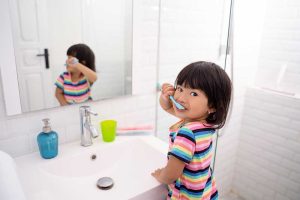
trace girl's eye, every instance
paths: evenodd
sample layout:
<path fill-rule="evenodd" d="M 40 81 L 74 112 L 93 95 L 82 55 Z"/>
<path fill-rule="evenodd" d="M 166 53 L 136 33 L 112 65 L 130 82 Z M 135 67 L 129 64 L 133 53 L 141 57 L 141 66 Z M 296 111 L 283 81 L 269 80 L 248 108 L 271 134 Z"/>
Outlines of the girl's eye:
<path fill-rule="evenodd" d="M 184 91 L 183 90 L 181 87 L 177 87 L 176 90 L 180 92 Z"/>
<path fill-rule="evenodd" d="M 191 92 L 191 96 L 198 96 L 198 94 L 194 92 Z"/>

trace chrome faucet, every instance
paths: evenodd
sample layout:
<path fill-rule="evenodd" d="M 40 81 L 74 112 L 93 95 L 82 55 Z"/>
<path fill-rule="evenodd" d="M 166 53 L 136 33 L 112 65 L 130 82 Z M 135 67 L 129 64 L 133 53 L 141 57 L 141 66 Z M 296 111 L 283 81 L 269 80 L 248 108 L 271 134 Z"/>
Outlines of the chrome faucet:
<path fill-rule="evenodd" d="M 97 129 L 93 126 L 91 122 L 91 118 L 90 114 L 95 115 L 96 117 L 97 113 L 91 111 L 91 110 L 90 106 L 81 106 L 79 110 L 80 110 L 80 117 L 81 135 L 81 145 L 84 146 L 88 146 L 92 145 L 92 137 L 94 138 L 98 136 L 99 135 Z"/>

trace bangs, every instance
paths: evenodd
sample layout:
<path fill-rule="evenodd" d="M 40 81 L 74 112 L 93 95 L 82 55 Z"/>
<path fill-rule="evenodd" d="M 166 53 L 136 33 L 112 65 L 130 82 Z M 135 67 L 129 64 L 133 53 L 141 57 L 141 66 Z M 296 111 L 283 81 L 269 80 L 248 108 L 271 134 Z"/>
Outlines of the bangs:
<path fill-rule="evenodd" d="M 195 67 L 192 65 L 188 65 L 190 66 L 185 67 L 178 75 L 175 81 L 175 87 L 177 87 L 177 85 L 180 85 L 187 88 L 194 89 L 198 89 L 203 90 L 208 84 L 203 72 L 201 68 Z"/>
<path fill-rule="evenodd" d="M 76 48 L 72 47 L 70 47 L 67 51 L 67 56 L 71 56 L 76 57 L 77 53 Z"/>

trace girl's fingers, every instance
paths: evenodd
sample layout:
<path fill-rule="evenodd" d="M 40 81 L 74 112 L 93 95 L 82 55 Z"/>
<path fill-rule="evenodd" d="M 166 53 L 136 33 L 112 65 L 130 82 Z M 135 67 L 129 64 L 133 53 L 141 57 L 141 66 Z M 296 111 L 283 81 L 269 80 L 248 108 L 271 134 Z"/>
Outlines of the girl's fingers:
<path fill-rule="evenodd" d="M 164 84 L 162 88 L 162 91 L 173 90 L 174 90 L 174 89 L 173 85 L 169 84 Z"/>
<path fill-rule="evenodd" d="M 163 98 L 165 103 L 168 104 L 168 103 L 170 100 L 169 101 L 169 96 L 174 95 L 175 91 L 175 90 L 174 86 L 168 83 L 164 83 L 162 86 L 161 94 Z"/>
<path fill-rule="evenodd" d="M 156 169 L 155 171 L 150 174 L 154 176 L 158 173 L 159 169 Z"/>
<path fill-rule="evenodd" d="M 170 88 L 167 88 L 161 92 L 165 95 L 173 95 L 175 91 L 176 90 L 172 87 L 168 87 Z"/>
<path fill-rule="evenodd" d="M 169 88 L 173 88 L 173 85 L 172 85 L 168 83 L 164 83 L 162 86 L 162 90 L 168 89 Z"/>

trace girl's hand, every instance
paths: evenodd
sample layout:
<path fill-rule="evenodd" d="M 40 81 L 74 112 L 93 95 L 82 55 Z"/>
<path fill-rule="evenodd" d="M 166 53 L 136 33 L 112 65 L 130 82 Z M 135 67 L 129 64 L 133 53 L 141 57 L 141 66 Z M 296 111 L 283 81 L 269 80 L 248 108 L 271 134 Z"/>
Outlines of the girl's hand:
<path fill-rule="evenodd" d="M 156 169 L 155 171 L 150 174 L 155 178 L 155 179 L 161 183 L 163 182 L 161 182 L 159 176 L 160 178 L 160 174 L 162 170 L 163 169 Z"/>
<path fill-rule="evenodd" d="M 168 109 L 172 108 L 172 104 L 169 98 L 169 96 L 174 95 L 175 91 L 175 89 L 173 85 L 166 83 L 165 82 L 162 86 L 161 91 L 160 102 L 161 106 L 164 110 L 168 110 Z"/>
<path fill-rule="evenodd" d="M 185 166 L 186 164 L 182 161 L 171 155 L 170 154 L 169 159 L 167 165 L 163 168 L 157 169 L 153 172 L 151 174 L 155 179 L 161 183 L 165 184 L 169 184 L 174 183 L 174 181 L 178 179 L 182 174 Z"/>
<path fill-rule="evenodd" d="M 66 62 L 67 66 L 67 70 L 70 72 L 79 72 L 83 74 L 86 77 L 90 84 L 92 84 L 97 80 L 97 76 L 96 72 L 90 69 L 89 67 L 85 66 L 85 62 L 84 60 L 80 63 L 79 63 L 77 58 L 70 56 L 68 56 L 68 58 Z"/>
<path fill-rule="evenodd" d="M 77 58 L 73 57 L 69 57 L 66 61 L 67 66 L 75 68 L 74 67 L 76 68 L 78 63 L 79 63 Z"/>

